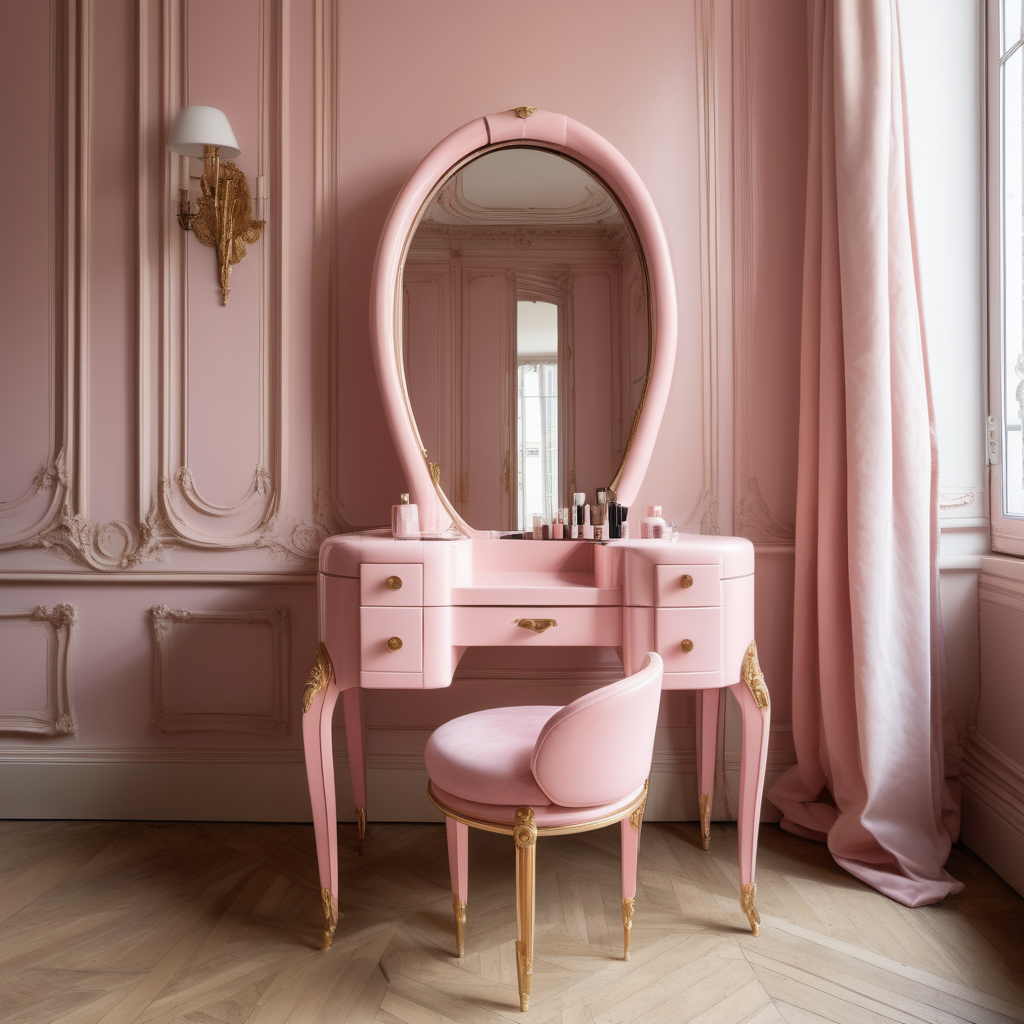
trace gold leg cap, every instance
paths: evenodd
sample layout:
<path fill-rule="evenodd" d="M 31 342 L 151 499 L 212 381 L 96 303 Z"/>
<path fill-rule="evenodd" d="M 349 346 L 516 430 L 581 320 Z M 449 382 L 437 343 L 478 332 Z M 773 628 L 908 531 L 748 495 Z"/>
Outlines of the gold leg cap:
<path fill-rule="evenodd" d="M 361 807 L 355 809 L 357 829 L 357 853 L 361 856 L 364 852 L 364 842 L 366 831 L 366 809 Z"/>
<path fill-rule="evenodd" d="M 467 918 L 466 907 L 466 903 L 460 900 L 457 895 L 453 895 L 453 907 L 455 916 L 457 955 L 460 959 L 464 957 L 465 937 Z"/>
<path fill-rule="evenodd" d="M 322 903 L 325 916 L 325 920 L 322 938 L 321 950 L 330 950 L 337 923 L 338 918 L 332 895 L 329 889 L 323 888 L 321 892 Z"/>
<path fill-rule="evenodd" d="M 624 942 L 624 953 L 623 960 L 630 961 L 631 941 L 633 916 L 635 907 L 635 897 L 630 898 L 624 898 L 622 901 L 622 911 Z"/>
<path fill-rule="evenodd" d="M 759 937 L 760 931 L 760 917 L 755 905 L 756 883 L 749 883 L 741 887 L 741 896 L 740 898 L 741 908 L 747 916 L 753 937 Z"/>
<path fill-rule="evenodd" d="M 703 851 L 708 852 L 710 848 L 710 823 L 712 799 L 712 794 L 700 794 L 699 799 L 700 809 L 701 832 Z"/>

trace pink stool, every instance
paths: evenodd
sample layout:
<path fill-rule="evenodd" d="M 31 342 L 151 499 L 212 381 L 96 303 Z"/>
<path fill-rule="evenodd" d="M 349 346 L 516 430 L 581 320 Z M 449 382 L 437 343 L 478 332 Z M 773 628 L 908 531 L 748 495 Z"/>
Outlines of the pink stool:
<path fill-rule="evenodd" d="M 532 982 L 536 837 L 569 834 L 620 823 L 622 847 L 622 909 L 625 957 L 628 961 L 636 888 L 637 852 L 662 686 L 663 660 L 655 653 L 648 653 L 638 673 L 597 690 L 564 707 L 511 707 L 482 711 L 450 721 L 432 733 L 425 750 L 430 799 L 446 817 L 458 956 L 464 955 L 468 877 L 468 826 L 513 836 L 516 850 L 517 962 L 521 1010 L 528 1010 Z"/>

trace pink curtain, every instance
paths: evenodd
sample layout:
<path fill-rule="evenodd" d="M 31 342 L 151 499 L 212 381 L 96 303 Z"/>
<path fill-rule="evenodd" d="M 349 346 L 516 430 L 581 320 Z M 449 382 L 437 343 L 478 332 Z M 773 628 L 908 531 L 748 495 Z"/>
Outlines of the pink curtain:
<path fill-rule="evenodd" d="M 804 266 L 794 639 L 793 728 L 798 763 L 767 794 L 784 813 L 783 827 L 800 835 L 825 840 L 839 865 L 884 893 L 910 907 L 935 902 L 963 887 L 942 869 L 960 827 L 957 795 L 946 780 L 945 753 L 955 749 L 945 676 L 937 576 L 937 459 L 917 274 L 897 8 L 895 0 L 813 0 L 809 6 L 811 107 Z"/>

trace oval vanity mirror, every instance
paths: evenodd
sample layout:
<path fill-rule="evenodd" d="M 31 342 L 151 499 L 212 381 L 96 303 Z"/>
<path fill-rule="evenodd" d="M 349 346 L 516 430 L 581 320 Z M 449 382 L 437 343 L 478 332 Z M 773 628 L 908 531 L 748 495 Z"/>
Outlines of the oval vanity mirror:
<path fill-rule="evenodd" d="M 377 366 L 386 411 L 424 530 L 442 530 L 452 522 L 463 534 L 529 529 L 535 516 L 552 517 L 581 491 L 593 502 L 598 488 L 612 487 L 622 505 L 632 503 L 647 465 L 667 397 L 675 346 L 675 298 L 667 246 L 651 200 L 634 170 L 607 141 L 566 116 L 520 108 L 471 122 L 445 140 L 424 160 L 396 201 L 383 235 L 375 269 L 373 317 Z"/>
<path fill-rule="evenodd" d="M 487 152 L 461 166 L 443 181 L 419 218 L 403 265 L 402 360 L 411 407 L 423 445 L 440 467 L 440 487 L 462 519 L 478 529 L 526 530 L 536 516 L 552 518 L 571 505 L 573 492 L 584 492 L 592 502 L 598 487 L 614 486 L 647 383 L 651 345 L 646 270 L 630 223 L 603 184 L 574 160 L 547 150 L 511 144 Z"/>

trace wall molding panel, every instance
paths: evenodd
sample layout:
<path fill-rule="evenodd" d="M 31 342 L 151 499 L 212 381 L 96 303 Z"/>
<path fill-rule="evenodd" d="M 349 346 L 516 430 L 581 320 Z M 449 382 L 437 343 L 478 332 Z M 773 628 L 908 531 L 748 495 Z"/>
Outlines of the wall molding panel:
<path fill-rule="evenodd" d="M 52 606 L 39 605 L 32 609 L 0 611 L 0 631 L 20 623 L 45 629 L 47 641 L 46 667 L 46 700 L 44 708 L 0 713 L 0 733 L 16 733 L 46 736 L 70 736 L 78 733 L 70 667 L 72 635 L 77 621 L 76 607 L 70 604 L 63 603 Z"/>
<path fill-rule="evenodd" d="M 153 718 L 149 729 L 154 733 L 200 732 L 225 732 L 272 736 L 289 735 L 291 730 L 290 672 L 290 615 L 287 606 L 275 606 L 266 610 L 230 612 L 195 611 L 161 604 L 151 607 L 150 614 L 154 643 L 153 684 Z M 269 630 L 271 646 L 270 669 L 270 693 L 271 713 L 264 715 L 185 711 L 176 706 L 172 652 L 176 627 L 196 625 L 214 627 L 226 624 L 240 624 Z"/>
<path fill-rule="evenodd" d="M 139 506 L 152 539 L 150 555 L 158 557 L 172 545 L 220 551 L 264 547 L 277 557 L 312 562 L 326 531 L 281 514 L 285 487 L 283 453 L 286 443 L 283 342 L 286 310 L 288 149 L 284 128 L 288 95 L 288 32 L 286 0 L 259 0 L 257 201 L 263 205 L 268 224 L 245 269 L 259 274 L 259 314 L 256 460 L 248 488 L 233 501 L 218 503 L 204 496 L 190 461 L 190 450 L 206 439 L 190 437 L 188 293 L 188 260 L 208 258 L 176 223 L 172 214 L 188 162 L 167 152 L 164 141 L 179 110 L 188 103 L 188 41 L 190 4 L 185 0 L 163 0 L 159 7 L 139 9 L 139 248 L 141 255 L 139 279 Z"/>
<path fill-rule="evenodd" d="M 50 0 L 49 81 L 50 105 L 49 196 L 51 307 L 54 311 L 49 338 L 50 385 L 48 458 L 20 496 L 0 502 L 0 548 L 27 547 L 50 548 L 69 558 L 87 563 L 88 539 L 81 528 L 76 529 L 76 507 L 81 505 L 84 474 L 81 445 L 84 392 L 83 375 L 87 293 L 87 250 L 89 234 L 88 190 L 91 57 L 91 5 L 89 0 Z"/>
<path fill-rule="evenodd" d="M 718 99 L 715 0 L 694 0 L 696 58 L 698 190 L 700 254 L 702 458 L 701 487 L 694 507 L 684 520 L 686 528 L 698 528 L 702 534 L 719 534 L 719 302 L 719 226 Z"/>

